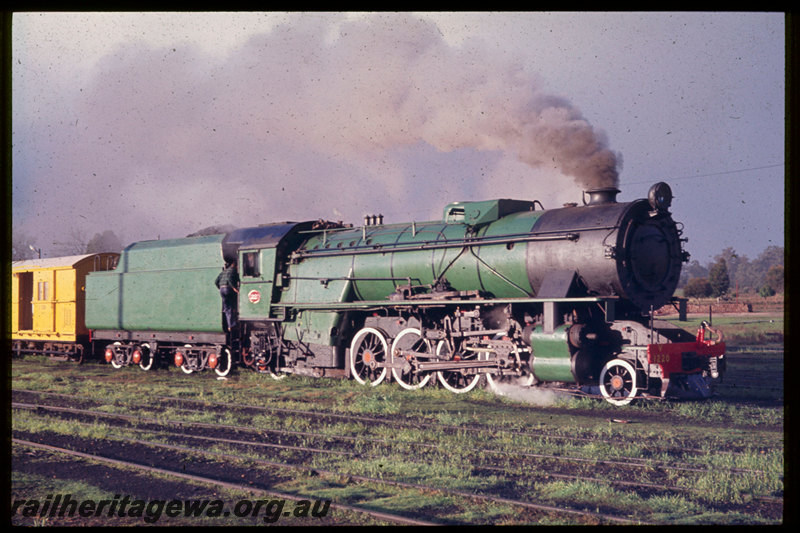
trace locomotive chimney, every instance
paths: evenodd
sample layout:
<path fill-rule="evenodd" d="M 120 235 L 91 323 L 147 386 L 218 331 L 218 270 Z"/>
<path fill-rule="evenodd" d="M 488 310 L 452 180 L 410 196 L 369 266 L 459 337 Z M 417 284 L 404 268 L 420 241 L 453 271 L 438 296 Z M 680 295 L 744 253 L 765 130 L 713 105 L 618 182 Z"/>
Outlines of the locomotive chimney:
<path fill-rule="evenodd" d="M 606 187 L 602 188 L 595 188 L 584 191 L 584 205 L 593 205 L 609 203 L 616 203 L 616 196 L 620 191 L 619 189 L 612 187 Z M 588 203 L 585 198 L 588 193 L 589 197 Z"/>

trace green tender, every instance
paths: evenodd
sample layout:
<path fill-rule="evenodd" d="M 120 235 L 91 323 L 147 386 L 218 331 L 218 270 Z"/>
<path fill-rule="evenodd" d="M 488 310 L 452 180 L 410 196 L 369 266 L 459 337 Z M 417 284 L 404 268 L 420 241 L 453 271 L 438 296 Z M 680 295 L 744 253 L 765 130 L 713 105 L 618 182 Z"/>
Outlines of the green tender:
<path fill-rule="evenodd" d="M 225 234 L 167 240 L 145 241 L 136 243 L 123 250 L 116 271 L 94 272 L 86 278 L 86 326 L 92 329 L 141 331 L 188 331 L 222 333 L 222 306 L 219 292 L 214 283 L 224 264 L 221 245 Z"/>

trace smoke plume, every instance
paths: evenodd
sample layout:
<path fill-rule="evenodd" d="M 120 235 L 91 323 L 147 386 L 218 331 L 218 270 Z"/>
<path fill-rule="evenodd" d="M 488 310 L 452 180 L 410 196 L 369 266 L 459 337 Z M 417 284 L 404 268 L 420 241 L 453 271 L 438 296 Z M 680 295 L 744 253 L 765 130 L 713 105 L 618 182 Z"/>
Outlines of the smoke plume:
<path fill-rule="evenodd" d="M 124 240 L 181 236 L 214 224 L 252 225 L 274 221 L 327 218 L 358 222 L 365 213 L 383 212 L 388 223 L 439 217 L 444 204 L 456 200 L 508 197 L 559 201 L 567 188 L 575 201 L 583 188 L 617 185 L 618 156 L 607 147 L 606 139 L 565 98 L 547 95 L 534 74 L 517 64 L 490 57 L 482 43 L 471 41 L 457 47 L 447 44 L 434 24 L 409 14 L 382 14 L 356 19 L 333 16 L 299 16 L 267 33 L 255 36 L 222 58 L 186 44 L 157 49 L 140 42 L 126 43 L 104 57 L 57 113 L 63 116 L 58 127 L 48 123 L 45 137 L 61 136 L 48 147 L 50 160 L 32 180 L 50 180 L 73 196 L 42 197 L 23 220 L 53 229 L 83 223 L 87 234 L 112 228 Z"/>

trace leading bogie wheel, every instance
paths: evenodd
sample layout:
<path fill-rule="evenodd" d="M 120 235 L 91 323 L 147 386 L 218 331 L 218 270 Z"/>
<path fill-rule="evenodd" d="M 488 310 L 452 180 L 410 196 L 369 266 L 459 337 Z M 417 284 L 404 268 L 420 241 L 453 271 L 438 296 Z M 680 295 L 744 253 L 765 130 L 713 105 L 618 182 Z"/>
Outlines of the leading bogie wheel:
<path fill-rule="evenodd" d="M 380 330 L 370 327 L 363 327 L 354 337 L 351 343 L 350 371 L 353 377 L 358 383 L 376 386 L 384 380 L 387 374 L 388 368 L 378 364 L 385 364 L 387 360 L 389 349 L 386 337 Z"/>
<path fill-rule="evenodd" d="M 605 364 L 600 374 L 599 383 L 601 393 L 607 402 L 617 405 L 627 405 L 635 398 L 638 392 L 637 377 L 635 369 L 629 362 L 619 359 L 613 359 Z"/>
<path fill-rule="evenodd" d="M 408 356 L 396 355 L 396 350 L 403 350 L 421 353 L 431 353 L 431 346 L 429 341 L 423 338 L 420 330 L 416 328 L 406 328 L 397 336 L 392 344 L 391 351 L 392 374 L 400 386 L 408 390 L 412 390 L 421 388 L 428 384 L 432 377 L 432 373 L 421 374 L 415 371 L 411 363 L 414 359 L 414 356 Z M 403 364 L 403 367 L 394 366 Z"/>

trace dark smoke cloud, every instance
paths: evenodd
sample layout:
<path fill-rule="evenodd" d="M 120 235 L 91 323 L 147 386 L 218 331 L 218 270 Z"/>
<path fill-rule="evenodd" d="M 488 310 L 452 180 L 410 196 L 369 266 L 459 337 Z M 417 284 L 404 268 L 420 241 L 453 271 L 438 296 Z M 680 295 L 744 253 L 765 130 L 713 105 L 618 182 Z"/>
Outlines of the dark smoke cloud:
<path fill-rule="evenodd" d="M 544 93 L 536 76 L 517 64 L 497 62 L 476 40 L 455 48 L 445 43 L 436 25 L 407 14 L 388 14 L 359 19 L 302 16 L 249 40 L 222 59 L 185 44 L 155 49 L 140 41 L 121 45 L 101 60 L 69 106 L 71 128 L 55 158 L 50 179 L 67 183 L 73 201 L 61 204 L 59 224 L 69 225 L 80 211 L 91 233 L 111 228 L 126 240 L 180 236 L 213 224 L 250 225 L 280 220 L 326 218 L 358 222 L 363 214 L 382 212 L 389 222 L 436 216 L 448 201 L 506 196 L 546 199 L 564 191 L 544 189 L 574 189 L 576 201 L 582 188 L 617 185 L 618 158 L 607 146 L 606 141 L 566 99 Z"/>

